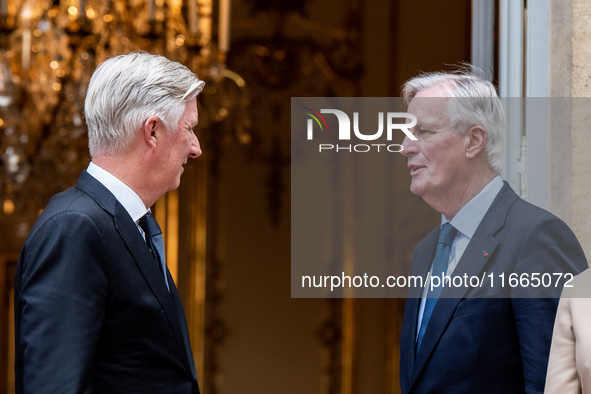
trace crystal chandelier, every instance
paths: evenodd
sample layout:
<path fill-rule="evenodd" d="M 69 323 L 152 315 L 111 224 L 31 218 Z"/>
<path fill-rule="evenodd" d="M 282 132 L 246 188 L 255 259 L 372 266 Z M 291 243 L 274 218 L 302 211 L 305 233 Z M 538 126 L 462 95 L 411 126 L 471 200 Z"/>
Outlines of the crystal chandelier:
<path fill-rule="evenodd" d="M 83 120 L 83 103 L 90 76 L 98 64 L 109 57 L 134 50 L 143 50 L 160 54 L 185 65 L 206 81 L 206 91 L 199 97 L 208 103 L 200 108 L 200 128 L 205 128 L 213 122 L 221 122 L 230 118 L 239 124 L 244 100 L 245 83 L 241 77 L 224 66 L 230 42 L 230 0 L 0 0 L 0 222 L 12 214 L 20 214 L 19 223 L 8 223 L 16 226 L 19 237 L 27 233 L 38 212 L 52 194 L 71 186 L 88 161 L 86 130 Z"/>

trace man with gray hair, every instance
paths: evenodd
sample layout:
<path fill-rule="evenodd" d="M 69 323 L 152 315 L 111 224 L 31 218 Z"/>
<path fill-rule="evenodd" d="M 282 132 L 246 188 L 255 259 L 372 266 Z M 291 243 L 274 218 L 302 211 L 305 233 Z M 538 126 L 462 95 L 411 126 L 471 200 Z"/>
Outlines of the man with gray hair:
<path fill-rule="evenodd" d="M 193 130 L 198 121 L 196 98 L 205 83 L 184 66 L 157 55 L 136 52 L 108 59 L 96 69 L 89 84 L 85 105 L 91 162 L 75 186 L 53 197 L 34 225 L 21 251 L 15 278 L 16 393 L 199 393 L 195 369 L 184 312 L 173 280 L 166 266 L 161 231 L 149 209 L 165 192 L 178 188 L 184 163 L 201 155 L 199 142 Z"/>
<path fill-rule="evenodd" d="M 404 85 L 403 93 L 408 105 L 408 112 L 416 116 L 417 124 L 411 129 L 416 140 L 406 137 L 402 144 L 412 179 L 410 189 L 441 214 L 441 224 L 417 245 L 412 259 L 411 274 L 431 278 L 434 285 L 411 290 L 406 304 L 401 333 L 400 378 L 402 393 L 543 393 L 549 350 L 559 291 L 547 292 L 534 282 L 545 274 L 579 273 L 587 267 L 585 256 L 575 236 L 565 223 L 553 215 L 520 199 L 499 174 L 502 168 L 505 121 L 502 105 L 493 84 L 469 72 L 424 74 L 410 80 Z M 481 278 L 482 287 L 472 283 L 457 286 L 454 278 Z M 508 282 L 511 274 L 532 282 Z M 450 277 L 446 287 L 444 277 Z"/>

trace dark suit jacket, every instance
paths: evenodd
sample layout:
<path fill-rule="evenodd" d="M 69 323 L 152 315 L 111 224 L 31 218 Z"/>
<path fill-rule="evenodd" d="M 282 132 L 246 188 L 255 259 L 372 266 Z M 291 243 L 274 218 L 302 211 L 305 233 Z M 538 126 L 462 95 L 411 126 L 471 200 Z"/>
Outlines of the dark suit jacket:
<path fill-rule="evenodd" d="M 543 390 L 557 302 L 556 298 L 531 298 L 535 289 L 531 287 L 508 289 L 507 278 L 510 273 L 551 273 L 580 272 L 587 267 L 585 256 L 575 236 L 565 223 L 551 214 L 524 201 L 505 183 L 481 222 L 452 275 L 480 276 L 493 274 L 498 282 L 477 289 L 445 288 L 435 306 L 418 353 L 415 360 L 415 344 L 421 289 L 411 290 L 406 304 L 401 333 L 400 377 L 402 393 L 535 393 Z M 411 268 L 412 274 L 426 276 L 433 260 L 439 232 L 438 227 L 416 246 Z M 538 293 L 544 297 L 560 295 L 560 287 L 553 293 Z M 505 272 L 505 288 L 500 287 L 499 274 Z"/>
<path fill-rule="evenodd" d="M 184 312 L 175 286 L 169 272 L 170 294 L 167 289 L 157 263 L 129 214 L 110 192 L 94 178 L 84 171 L 75 186 L 53 197 L 33 227 L 21 252 L 15 278 L 16 374 L 16 393 L 199 393 Z"/>

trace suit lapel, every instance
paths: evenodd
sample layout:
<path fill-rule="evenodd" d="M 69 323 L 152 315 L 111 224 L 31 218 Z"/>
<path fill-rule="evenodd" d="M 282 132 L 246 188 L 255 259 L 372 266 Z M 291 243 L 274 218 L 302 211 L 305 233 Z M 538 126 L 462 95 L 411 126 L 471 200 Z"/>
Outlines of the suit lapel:
<path fill-rule="evenodd" d="M 137 265 L 149 286 L 160 304 L 171 327 L 178 347 L 183 359 L 186 368 L 195 378 L 194 368 L 188 356 L 189 347 L 188 334 L 184 335 L 187 330 L 182 308 L 176 287 L 167 268 L 168 279 L 170 287 L 170 294 L 167 288 L 163 277 L 158 267 L 158 263 L 144 241 L 139 232 L 127 213 L 122 206 L 118 204 L 115 217 L 115 223 L 117 230 L 127 245 Z M 179 301 L 175 303 L 175 298 Z"/>
<path fill-rule="evenodd" d="M 433 231 L 422 241 L 420 246 L 417 250 L 414 258 L 414 262 L 411 268 L 411 275 L 420 275 L 425 279 L 430 269 L 433 260 L 435 256 L 435 253 L 440 230 L 440 226 L 437 229 Z M 413 296 L 421 298 L 423 290 L 417 287 L 414 292 Z"/>
<path fill-rule="evenodd" d="M 491 205 L 474 234 L 454 271 L 453 276 L 481 276 L 484 267 L 488 260 L 492 257 L 498 246 L 495 236 L 504 225 L 506 216 L 510 206 L 519 198 L 505 181 L 503 187 Z M 470 289 L 462 287 L 448 287 L 444 289 L 435 306 L 413 366 L 409 382 L 409 388 L 414 383 L 445 331 L 459 303 Z M 425 258 L 432 257 L 425 261 L 418 261 L 421 275 L 426 276 L 432 262 L 435 251 L 437 237 L 435 241 L 431 240 L 425 247 L 430 249 L 430 253 L 421 254 Z M 421 300 L 417 300 L 416 310 L 413 317 L 413 329 L 411 333 L 416 334 L 417 325 L 418 307 Z M 432 232 L 429 237 L 433 236 Z"/>
<path fill-rule="evenodd" d="M 170 325 L 187 370 L 195 377 L 195 373 L 187 353 L 190 346 L 188 340 L 188 332 L 185 336 L 186 323 L 181 305 L 179 309 L 180 300 L 174 283 L 167 270 L 171 292 L 169 293 L 157 263 L 137 227 L 125 209 L 105 187 L 93 177 L 84 170 L 75 187 L 90 195 L 102 208 L 113 216 L 115 228 L 127 246 L 140 271 L 160 305 Z M 173 298 L 178 298 L 178 304 Z M 182 315 L 182 322 L 178 319 Z"/>
<path fill-rule="evenodd" d="M 421 346 L 417 355 L 411 380 L 414 381 L 423 367 L 442 336 L 453 315 L 458 304 L 466 295 L 469 289 L 462 286 L 460 287 L 446 287 L 443 291 L 434 308 L 422 341 Z M 453 276 L 458 276 L 463 277 L 466 273 L 468 277 L 475 276 L 480 276 L 483 268 L 489 256 L 493 254 L 497 247 L 498 243 L 491 234 L 479 229 L 472 239 L 454 271 Z M 485 257 L 485 252 L 489 255 Z"/>
<path fill-rule="evenodd" d="M 401 349 L 402 371 L 410 381 L 415 365 L 415 344 L 418 321 L 418 316 L 422 294 L 422 288 L 410 288 L 405 308 L 403 322 L 403 326 L 401 330 Z M 420 276 L 425 280 L 435 253 L 436 245 L 439 234 L 439 227 L 428 235 L 419 245 L 416 249 L 411 268 L 411 276 Z"/>
<path fill-rule="evenodd" d="M 177 312 L 176 316 L 178 317 L 180 324 L 181 332 L 185 346 L 184 347 L 184 352 L 186 364 L 187 367 L 191 372 L 196 382 L 197 377 L 196 372 L 192 350 L 190 344 L 190 338 L 183 308 L 182 303 L 173 279 L 167 267 L 168 281 L 170 285 L 170 294 Z"/>

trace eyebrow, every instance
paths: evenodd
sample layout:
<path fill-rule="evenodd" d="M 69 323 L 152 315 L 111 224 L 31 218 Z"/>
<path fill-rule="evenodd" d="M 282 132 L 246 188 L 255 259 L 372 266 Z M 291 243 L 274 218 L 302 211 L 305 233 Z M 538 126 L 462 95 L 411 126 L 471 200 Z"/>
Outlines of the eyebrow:
<path fill-rule="evenodd" d="M 433 132 L 442 131 L 443 126 L 436 126 L 430 123 L 421 122 L 417 122 L 415 126 L 410 129 L 413 130 L 419 130 L 423 129 L 424 130 Z"/>
<path fill-rule="evenodd" d="M 433 126 L 427 123 L 416 122 L 418 123 L 410 129 L 414 129 L 419 130 L 424 129 L 429 129 L 433 128 Z"/>

